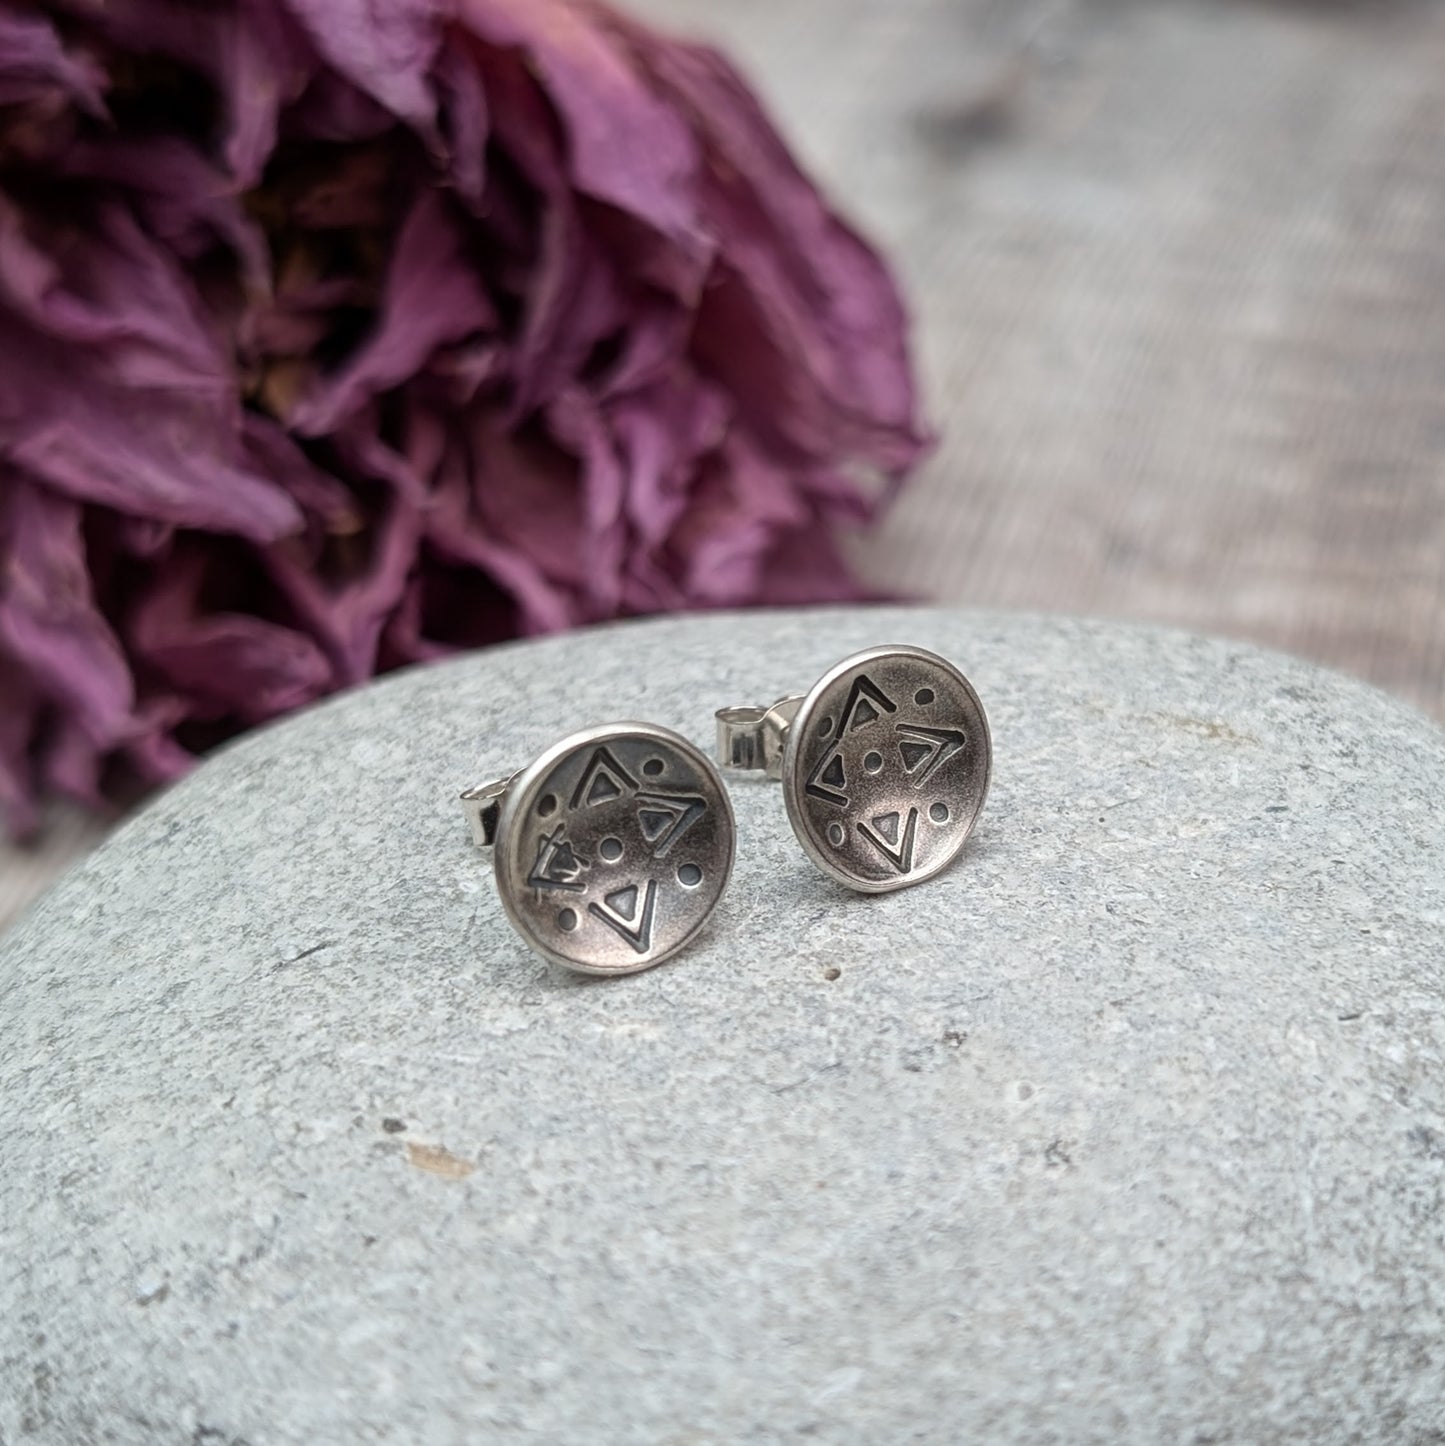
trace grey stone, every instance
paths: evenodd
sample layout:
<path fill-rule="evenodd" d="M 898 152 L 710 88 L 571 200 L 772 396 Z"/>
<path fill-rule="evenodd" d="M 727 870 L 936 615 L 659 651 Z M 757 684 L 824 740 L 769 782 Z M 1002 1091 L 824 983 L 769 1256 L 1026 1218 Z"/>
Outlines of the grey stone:
<path fill-rule="evenodd" d="M 506 648 L 382 682 L 243 741 L 156 802 L 64 881 L 4 943 L 0 966 L 0 1442 L 100 1442 L 961 1442 L 1437 1441 L 1445 1430 L 1445 815 L 1445 733 L 1368 687 L 1250 648 L 1141 628 L 937 611 L 842 611 L 661 621 Z M 955 868 L 919 889 L 859 897 L 822 878 L 796 846 L 776 787 L 748 779 L 734 789 L 741 840 L 732 890 L 698 944 L 674 962 L 629 979 L 588 981 L 548 971 L 512 933 L 453 799 L 458 786 L 525 760 L 564 730 L 617 717 L 648 717 L 706 743 L 712 707 L 800 689 L 846 651 L 891 640 L 923 644 L 959 662 L 990 709 L 995 785 L 977 833 Z"/>

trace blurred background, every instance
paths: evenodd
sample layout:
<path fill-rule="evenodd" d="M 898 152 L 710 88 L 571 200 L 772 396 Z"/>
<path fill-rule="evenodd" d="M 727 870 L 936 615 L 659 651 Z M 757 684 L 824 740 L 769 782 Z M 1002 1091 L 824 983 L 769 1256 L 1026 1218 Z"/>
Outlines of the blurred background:
<path fill-rule="evenodd" d="M 940 449 L 857 555 L 869 577 L 949 602 L 1145 619 L 1257 641 L 1353 672 L 1445 718 L 1445 20 L 1445 7 L 1429 3 L 1249 3 L 1245 0 L 1095 0 L 1043 4 L 934 0 L 636 0 L 657 21 L 719 39 L 748 71 L 810 167 L 895 263 L 913 310 L 927 413 L 940 430 Z"/>
<path fill-rule="evenodd" d="M 1430 3 L 1266 3 L 1262 0 L 1083 0 L 1036 4 L 930 0 L 630 0 L 630 12 L 667 30 L 719 43 L 741 68 L 813 180 L 890 262 L 913 317 L 914 362 L 937 447 L 879 524 L 845 542 L 854 571 L 875 588 L 959 605 L 1080 612 L 1189 627 L 1278 647 L 1363 677 L 1445 720 L 1445 7 Z M 53 801 L 38 839 L 0 857 L 0 927 L 106 826 Z"/>

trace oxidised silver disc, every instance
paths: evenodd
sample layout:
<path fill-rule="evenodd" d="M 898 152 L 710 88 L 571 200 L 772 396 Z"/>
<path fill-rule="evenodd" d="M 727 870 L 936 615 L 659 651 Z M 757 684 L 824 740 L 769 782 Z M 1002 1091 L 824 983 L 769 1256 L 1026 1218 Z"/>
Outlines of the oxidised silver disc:
<path fill-rule="evenodd" d="M 819 867 L 845 884 L 866 892 L 888 891 L 927 879 L 946 867 L 961 851 L 984 804 L 991 771 L 991 742 L 985 712 L 972 686 L 956 668 L 933 653 L 913 647 L 878 647 L 855 655 L 834 666 L 808 693 L 790 728 L 783 780 L 788 814 L 799 840 Z"/>
<path fill-rule="evenodd" d="M 679 735 L 651 724 L 621 723 L 575 733 L 552 747 L 511 783 L 499 820 L 495 865 L 499 890 L 510 920 L 529 945 L 558 965 L 592 974 L 625 974 L 648 968 L 678 951 L 699 931 L 727 887 L 736 847 L 731 804 L 717 769 L 708 758 Z"/>

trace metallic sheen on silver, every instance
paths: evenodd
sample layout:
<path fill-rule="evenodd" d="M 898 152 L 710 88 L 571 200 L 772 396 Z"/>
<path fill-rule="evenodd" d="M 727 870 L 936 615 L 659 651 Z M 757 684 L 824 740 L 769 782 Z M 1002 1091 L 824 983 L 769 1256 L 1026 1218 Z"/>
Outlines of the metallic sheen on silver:
<path fill-rule="evenodd" d="M 767 707 L 730 707 L 717 712 L 718 760 L 724 767 L 759 771 L 782 782 L 789 819 L 802 846 L 821 870 L 843 883 L 863 892 L 883 892 L 930 879 L 958 857 L 983 807 L 991 775 L 991 740 L 985 711 L 973 687 L 958 669 L 934 653 L 911 646 L 884 646 L 866 650 L 836 663 L 805 696 L 786 697 Z"/>
<path fill-rule="evenodd" d="M 494 847 L 494 867 L 501 900 L 515 929 L 532 948 L 556 965 L 590 975 L 638 973 L 677 953 L 699 932 L 728 885 L 735 853 L 735 827 L 730 801 L 718 770 L 705 755 L 679 735 L 653 724 L 627 722 L 591 728 L 565 737 L 512 777 L 470 788 L 460 797 L 478 847 Z"/>

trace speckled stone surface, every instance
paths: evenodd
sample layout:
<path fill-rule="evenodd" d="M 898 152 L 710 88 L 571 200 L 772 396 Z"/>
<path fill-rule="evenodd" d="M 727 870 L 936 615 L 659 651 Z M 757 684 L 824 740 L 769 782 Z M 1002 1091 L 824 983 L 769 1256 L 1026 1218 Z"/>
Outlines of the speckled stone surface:
<path fill-rule="evenodd" d="M 385 682 L 243 742 L 156 803 L 64 882 L 0 947 L 0 1441 L 56 1443 L 852 1442 L 1438 1442 L 1445 1423 L 1445 733 L 1367 687 L 1244 647 L 1139 629 L 973 614 L 843 611 L 651 623 L 495 651 Z M 453 799 L 457 786 L 522 762 L 566 729 L 621 716 L 648 717 L 706 743 L 712 707 L 802 688 L 845 651 L 892 640 L 919 643 L 959 662 L 990 709 L 996 770 L 988 807 L 960 863 L 930 885 L 858 897 L 818 875 L 793 840 L 776 787 L 747 779 L 733 791 L 741 836 L 734 883 L 709 932 L 679 960 L 628 979 L 587 981 L 550 972 L 513 936 Z"/>

